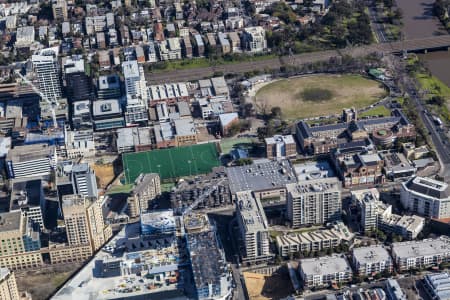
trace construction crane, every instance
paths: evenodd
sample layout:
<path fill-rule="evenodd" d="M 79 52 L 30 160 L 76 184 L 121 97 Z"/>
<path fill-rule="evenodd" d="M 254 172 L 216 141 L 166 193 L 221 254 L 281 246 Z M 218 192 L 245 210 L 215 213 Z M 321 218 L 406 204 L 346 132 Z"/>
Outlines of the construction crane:
<path fill-rule="evenodd" d="M 24 83 L 29 85 L 33 90 L 35 92 L 46 102 L 49 104 L 51 110 L 54 128 L 58 128 L 58 124 L 57 122 L 55 109 L 59 104 L 56 99 L 52 101 L 45 96 L 33 83 L 24 76 L 21 74 L 19 70 L 14 71 L 24 82 Z"/>

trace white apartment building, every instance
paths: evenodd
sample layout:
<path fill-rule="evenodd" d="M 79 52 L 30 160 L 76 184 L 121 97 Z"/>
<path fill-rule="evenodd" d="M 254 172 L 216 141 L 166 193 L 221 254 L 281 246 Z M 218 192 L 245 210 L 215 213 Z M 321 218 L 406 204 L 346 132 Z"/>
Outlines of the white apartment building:
<path fill-rule="evenodd" d="M 146 83 L 143 67 L 138 65 L 138 61 L 124 61 L 122 64 L 122 69 L 124 77 L 125 87 L 127 98 L 134 98 L 138 97 L 144 100 L 148 99 L 148 95 Z"/>
<path fill-rule="evenodd" d="M 353 248 L 352 257 L 353 264 L 357 273 L 361 276 L 372 276 L 378 273 L 386 272 L 391 272 L 393 267 L 392 260 L 387 250 L 381 245 L 376 245 L 374 246 L 357 248 Z"/>
<path fill-rule="evenodd" d="M 407 209 L 413 212 L 426 217 L 438 219 L 450 217 L 450 191 L 449 186 L 447 183 L 423 177 L 415 177 L 406 182 L 402 183 L 401 194 L 401 204 Z"/>
<path fill-rule="evenodd" d="M 62 96 L 60 77 L 60 71 L 58 61 L 58 54 L 59 50 L 57 46 L 53 48 L 51 48 L 40 50 L 38 54 L 32 55 L 32 61 L 33 67 L 38 79 L 39 87 L 40 92 L 50 101 L 53 101 L 61 98 Z"/>
<path fill-rule="evenodd" d="M 378 218 L 379 191 L 375 188 L 361 190 L 351 191 L 352 200 L 357 203 L 360 208 L 361 212 L 361 226 L 364 233 L 365 233 L 377 230 L 378 226 L 377 222 Z"/>
<path fill-rule="evenodd" d="M 276 242 L 279 253 L 282 257 L 287 257 L 291 254 L 298 253 L 310 252 L 314 251 L 315 252 L 327 249 L 334 249 L 342 243 L 350 242 L 354 236 L 342 222 L 337 222 L 332 228 L 328 229 L 319 230 L 308 232 L 292 233 L 276 236 Z"/>
<path fill-rule="evenodd" d="M 299 271 L 305 288 L 314 288 L 327 287 L 333 284 L 348 283 L 352 278 L 352 270 L 347 260 L 344 255 L 334 255 L 330 256 L 326 256 L 317 258 L 305 259 L 301 259 L 300 262 Z"/>
<path fill-rule="evenodd" d="M 422 269 L 437 266 L 441 263 L 450 261 L 450 237 L 442 236 L 435 239 L 429 239 L 417 241 L 413 241 L 394 243 L 392 245 L 392 256 L 399 272 L 412 269 Z"/>
<path fill-rule="evenodd" d="M 295 229 L 302 225 L 313 224 L 321 224 L 334 221 L 340 218 L 341 214 L 342 201 L 341 198 L 341 184 L 335 176 L 330 178 L 324 178 L 314 179 L 286 185 L 287 193 L 287 212 L 288 218 Z"/>
<path fill-rule="evenodd" d="M 252 53 L 264 52 L 267 48 L 267 41 L 265 35 L 265 31 L 263 27 L 259 26 L 254 26 L 256 27 L 247 27 L 244 29 L 243 36 L 243 40 L 244 48 L 248 51 Z"/>
<path fill-rule="evenodd" d="M 237 217 L 242 239 L 245 245 L 245 251 L 243 259 L 245 261 L 257 261 L 266 260 L 271 257 L 269 246 L 269 233 L 267 220 L 260 200 L 254 197 L 251 191 L 244 191 L 235 193 L 237 198 L 236 203 Z"/>
<path fill-rule="evenodd" d="M 179 38 L 169 38 L 168 40 L 162 41 L 158 44 L 159 56 L 160 60 L 164 61 L 169 60 L 181 59 L 182 57 L 181 46 Z"/>

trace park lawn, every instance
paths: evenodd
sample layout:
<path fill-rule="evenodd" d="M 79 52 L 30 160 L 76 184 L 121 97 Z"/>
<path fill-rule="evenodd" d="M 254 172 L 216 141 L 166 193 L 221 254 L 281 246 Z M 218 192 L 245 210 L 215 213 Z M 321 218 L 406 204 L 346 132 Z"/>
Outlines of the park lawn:
<path fill-rule="evenodd" d="M 109 195 L 115 194 L 126 193 L 126 194 L 130 193 L 133 187 L 133 183 L 129 184 L 113 186 L 105 193 Z"/>
<path fill-rule="evenodd" d="M 373 108 L 359 114 L 359 117 L 372 116 L 381 116 L 379 115 L 386 116 L 390 116 L 391 113 L 389 109 L 387 109 L 384 105 L 380 105 Z"/>
<path fill-rule="evenodd" d="M 290 120 L 300 119 L 309 117 L 326 116 L 333 114 L 339 114 L 345 108 L 354 107 L 358 109 L 366 107 L 378 101 L 386 95 L 386 90 L 376 81 L 365 78 L 359 75 L 315 75 L 311 76 L 298 77 L 276 81 L 261 88 L 256 94 L 254 100 L 254 104 L 257 110 L 261 112 L 270 112 L 270 108 L 277 106 L 281 108 L 283 118 Z M 307 101 L 302 98 L 302 93 L 306 88 L 311 89 L 322 89 L 331 91 L 332 95 L 331 99 L 320 101 Z"/>
<path fill-rule="evenodd" d="M 426 73 L 420 73 L 416 74 L 416 76 L 420 84 L 422 89 L 428 91 L 428 93 L 432 95 L 439 96 L 446 98 L 448 100 L 450 97 L 450 88 L 444 83 L 436 77 L 432 75 L 424 74 Z"/>
<path fill-rule="evenodd" d="M 250 138 L 225 138 L 220 141 L 220 145 L 222 154 L 227 154 L 236 146 L 244 144 L 250 144 L 254 143 L 254 140 Z"/>

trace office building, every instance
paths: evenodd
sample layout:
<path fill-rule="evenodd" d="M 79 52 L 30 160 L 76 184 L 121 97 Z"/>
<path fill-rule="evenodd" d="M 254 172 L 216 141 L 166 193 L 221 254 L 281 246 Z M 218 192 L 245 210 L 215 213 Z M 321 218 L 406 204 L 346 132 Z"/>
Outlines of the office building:
<path fill-rule="evenodd" d="M 322 178 L 309 180 L 302 182 L 294 183 L 286 185 L 287 193 L 287 216 L 291 223 L 292 227 L 297 228 L 302 225 L 315 224 L 322 224 L 334 221 L 340 219 L 342 203 L 341 196 L 341 184 L 337 178 L 334 177 L 330 178 Z"/>
<path fill-rule="evenodd" d="M 34 70 L 37 76 L 40 91 L 48 101 L 54 101 L 60 99 L 62 96 L 60 76 L 60 70 L 58 62 L 58 58 L 59 48 L 55 47 L 41 50 L 37 54 L 33 55 L 31 60 L 33 65 Z"/>
<path fill-rule="evenodd" d="M 64 154 L 67 158 L 71 159 L 83 157 L 94 157 L 96 152 L 95 147 L 95 143 L 93 134 L 93 130 L 80 130 L 78 131 L 67 131 L 65 135 L 65 148 L 61 150 L 66 153 Z"/>
<path fill-rule="evenodd" d="M 450 299 L 450 277 L 449 273 L 444 272 L 437 274 L 429 274 L 425 275 L 423 282 L 423 286 L 425 287 L 425 290 L 431 299 L 438 300 L 446 300 Z"/>
<path fill-rule="evenodd" d="M 88 100 L 79 100 L 75 102 L 72 103 L 72 115 L 71 119 L 72 123 L 72 126 L 74 130 L 86 129 L 92 129 L 93 125 L 92 115 L 91 112 L 91 108 L 90 110 L 92 104 L 91 100 L 86 99 Z"/>
<path fill-rule="evenodd" d="M 93 111 L 94 126 L 96 131 L 103 130 L 109 130 L 124 127 L 125 123 L 120 103 L 118 99 L 109 99 L 107 100 L 98 100 L 93 102 L 92 113 Z"/>
<path fill-rule="evenodd" d="M 305 288 L 309 289 L 314 288 L 318 288 L 332 286 L 339 284 L 344 284 L 350 282 L 352 278 L 352 270 L 347 260 L 344 255 L 333 255 L 331 256 L 326 256 L 317 258 L 305 259 L 301 259 L 300 262 L 299 271 Z"/>
<path fill-rule="evenodd" d="M 398 271 L 404 271 L 412 269 L 420 269 L 439 266 L 440 263 L 450 262 L 450 240 L 447 236 L 442 236 L 435 239 L 429 239 L 417 241 L 413 241 L 394 243 L 392 245 L 392 257 L 397 267 Z"/>
<path fill-rule="evenodd" d="M 5 300 L 18 300 L 20 299 L 17 285 L 14 273 L 7 268 L 0 268 L 0 299 Z"/>
<path fill-rule="evenodd" d="M 39 234 L 39 226 L 34 225 L 32 221 L 19 211 L 4 213 L 0 213 L 0 235 L 2 238 L 0 244 L 0 268 L 6 267 L 14 270 L 17 269 L 23 269 L 41 266 L 43 263 L 40 251 L 41 244 Z"/>
<path fill-rule="evenodd" d="M 402 183 L 400 198 L 403 207 L 408 210 L 423 216 L 436 219 L 449 218 L 450 216 L 450 189 L 447 183 L 423 177 L 416 177 Z"/>
<path fill-rule="evenodd" d="M 72 166 L 71 174 L 74 194 L 81 195 L 88 197 L 98 197 L 98 192 L 95 173 L 90 167 L 88 163 L 79 163 Z"/>
<path fill-rule="evenodd" d="M 38 178 L 30 178 L 29 180 L 25 179 L 16 180 L 12 180 L 11 183 L 12 188 L 10 198 L 10 212 L 14 212 L 19 211 L 31 221 L 39 226 L 41 230 L 44 229 L 43 212 L 45 209 L 45 201 L 42 183 L 43 185 L 42 179 Z"/>
<path fill-rule="evenodd" d="M 7 169 L 9 178 L 21 178 L 37 176 L 49 176 L 52 168 L 56 165 L 57 160 L 56 149 L 54 146 L 49 146 L 46 144 L 35 144 L 33 145 L 29 145 L 17 146 L 10 150 L 6 158 Z"/>
<path fill-rule="evenodd" d="M 376 188 L 370 188 L 372 189 L 351 191 L 352 199 L 359 207 L 361 212 L 361 228 L 364 233 L 372 232 L 378 230 L 378 219 L 379 193 Z"/>
<path fill-rule="evenodd" d="M 225 259 L 225 254 L 223 250 L 213 227 L 211 227 L 208 221 L 204 222 L 201 217 L 190 217 L 187 221 L 186 217 L 185 219 L 188 223 L 185 229 L 189 231 L 186 236 L 187 242 L 187 248 L 190 255 L 190 259 L 194 277 L 195 288 L 199 299 L 209 300 L 214 299 L 224 299 L 230 295 L 232 291 L 231 285 L 232 277 L 228 269 L 227 263 Z"/>
<path fill-rule="evenodd" d="M 266 154 L 267 158 L 274 158 L 289 157 L 296 156 L 297 152 L 296 143 L 292 135 L 276 135 L 272 137 L 265 138 L 266 150 Z"/>
<path fill-rule="evenodd" d="M 250 191 L 243 191 L 236 194 L 237 198 L 236 202 L 237 218 L 242 240 L 243 240 L 245 249 L 243 256 L 243 260 L 249 262 L 263 261 L 269 259 L 271 256 L 269 248 L 269 236 L 268 225 L 264 211 L 260 200 L 254 197 Z"/>
<path fill-rule="evenodd" d="M 68 246 L 85 246 L 90 245 L 92 253 L 99 249 L 113 234 L 109 225 L 105 225 L 102 212 L 101 201 L 94 198 L 90 198 L 80 195 L 65 195 L 62 199 L 62 209 L 68 242 Z"/>
<path fill-rule="evenodd" d="M 327 229 L 322 229 L 308 232 L 294 233 L 289 233 L 282 235 L 276 236 L 276 242 L 278 249 L 278 253 L 283 257 L 287 257 L 296 253 L 304 253 L 324 251 L 328 249 L 332 250 L 343 243 L 349 243 L 353 240 L 354 236 L 342 222 L 335 222 L 331 228 Z"/>
<path fill-rule="evenodd" d="M 56 3 L 52 3 L 53 17 L 55 21 L 67 21 L 68 19 L 68 15 L 67 2 L 64 0 L 57 0 Z"/>
<path fill-rule="evenodd" d="M 99 100 L 114 99 L 119 98 L 121 97 L 121 93 L 120 80 L 118 75 L 116 74 L 112 74 L 114 75 L 99 76 L 97 87 L 97 96 Z"/>
<path fill-rule="evenodd" d="M 161 190 L 160 179 L 159 175 L 155 173 L 148 174 L 140 174 L 135 181 L 133 188 L 130 194 L 127 199 L 128 209 L 129 216 L 133 218 L 140 216 L 141 212 L 145 212 L 149 210 L 151 202 L 158 196 L 161 194 Z"/>
<path fill-rule="evenodd" d="M 392 260 L 387 250 L 381 245 L 374 245 L 376 246 L 353 248 L 352 253 L 352 259 L 355 270 L 359 275 L 364 277 L 368 276 L 370 277 L 380 273 L 387 272 L 392 272 L 393 266 Z"/>
<path fill-rule="evenodd" d="M 63 66 L 64 76 L 66 87 L 68 97 L 70 101 L 90 100 L 92 97 L 92 93 L 91 78 L 86 74 L 84 65 L 85 65 L 84 60 L 80 57 L 76 56 L 72 56 L 63 60 Z"/>

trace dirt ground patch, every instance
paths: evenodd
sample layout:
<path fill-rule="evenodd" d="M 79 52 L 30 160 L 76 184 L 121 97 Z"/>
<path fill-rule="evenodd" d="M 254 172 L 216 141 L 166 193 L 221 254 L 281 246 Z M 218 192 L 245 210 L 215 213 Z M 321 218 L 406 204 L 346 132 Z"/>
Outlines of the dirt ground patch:
<path fill-rule="evenodd" d="M 265 111 L 269 114 L 271 108 L 276 106 L 280 107 L 284 118 L 291 120 L 317 116 L 323 116 L 333 114 L 340 113 L 343 108 L 351 107 L 360 108 L 366 107 L 379 100 L 387 94 L 384 88 L 377 82 L 373 80 L 367 79 L 359 75 L 319 75 L 315 76 L 300 77 L 279 80 L 264 86 L 257 92 L 254 98 L 254 106 L 261 112 Z M 331 99 L 322 101 L 307 101 L 302 98 L 302 94 L 305 89 L 317 89 L 328 90 L 333 97 Z"/>
<path fill-rule="evenodd" d="M 95 164 L 95 163 L 91 165 L 93 169 L 97 178 L 98 178 L 99 188 L 106 188 L 106 187 L 115 177 L 113 164 Z"/>
<path fill-rule="evenodd" d="M 22 272 L 15 272 L 16 278 L 19 291 L 27 291 L 32 295 L 32 299 L 41 300 L 48 299 L 50 295 L 54 293 L 82 264 L 74 264 L 72 265 L 57 266 L 41 270 L 37 270 Z"/>
<path fill-rule="evenodd" d="M 277 272 L 269 276 L 267 275 L 249 272 L 242 272 L 245 280 L 245 285 L 249 295 L 250 300 L 260 300 L 279 299 L 284 298 L 292 294 L 294 291 L 292 287 L 290 279 L 288 274 L 284 272 Z"/>

